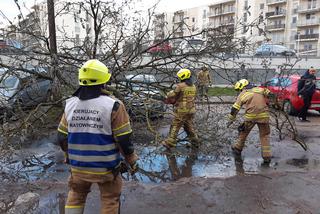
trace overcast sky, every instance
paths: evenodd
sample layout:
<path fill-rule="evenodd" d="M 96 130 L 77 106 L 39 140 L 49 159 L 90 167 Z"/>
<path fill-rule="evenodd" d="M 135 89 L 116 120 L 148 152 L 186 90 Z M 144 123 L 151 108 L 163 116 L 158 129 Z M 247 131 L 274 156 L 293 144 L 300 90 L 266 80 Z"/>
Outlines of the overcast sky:
<path fill-rule="evenodd" d="M 161 12 L 166 11 L 171 12 L 182 9 L 205 5 L 213 2 L 220 1 L 218 0 L 161 0 L 157 8 L 157 11 Z M 15 18 L 19 13 L 19 11 L 16 5 L 14 0 L 0 0 L 0 27 L 5 24 L 9 24 L 8 23 L 3 16 L 3 14 L 11 20 L 15 19 Z M 29 8 L 36 3 L 42 2 L 46 0 L 18 0 L 20 6 L 23 13 L 25 14 L 29 13 L 27 8 Z M 140 5 L 144 5 L 143 7 L 144 9 L 149 8 L 157 2 L 159 1 L 157 0 L 138 0 Z M 117 1 L 119 0 L 115 0 L 113 1 Z"/>

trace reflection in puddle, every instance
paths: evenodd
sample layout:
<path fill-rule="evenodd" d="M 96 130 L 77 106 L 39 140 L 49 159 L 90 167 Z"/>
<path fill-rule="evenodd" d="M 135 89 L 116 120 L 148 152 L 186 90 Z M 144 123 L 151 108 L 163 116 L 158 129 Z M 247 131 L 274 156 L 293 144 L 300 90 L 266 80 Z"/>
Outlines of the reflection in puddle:
<path fill-rule="evenodd" d="M 216 156 L 204 155 L 195 148 L 188 148 L 181 146 L 171 151 L 161 151 L 156 147 L 148 147 L 143 149 L 139 155 L 140 159 L 139 165 L 140 167 L 139 173 L 136 174 L 135 179 L 144 182 L 153 182 L 158 183 L 172 181 L 185 177 L 216 177 L 221 178 L 233 176 L 237 174 L 252 173 L 258 173 L 260 163 L 259 161 L 248 159 L 239 163 L 233 157 L 225 156 Z"/>
<path fill-rule="evenodd" d="M 308 164 L 309 160 L 307 159 L 290 159 L 286 161 L 287 164 L 295 166 L 302 168 L 306 167 Z"/>
<path fill-rule="evenodd" d="M 140 170 L 133 178 L 138 181 L 145 182 L 161 183 L 178 180 L 185 177 L 210 177 L 223 178 L 237 175 L 254 174 L 258 174 L 267 170 L 276 170 L 287 169 L 293 167 L 305 170 L 318 169 L 320 165 L 320 161 L 303 157 L 286 160 L 274 158 L 269 169 L 261 166 L 262 159 L 255 156 L 251 157 L 245 156 L 241 159 L 234 158 L 228 151 L 224 153 L 219 152 L 208 155 L 195 148 L 188 148 L 184 142 L 171 151 L 166 150 L 162 147 L 146 147 L 138 149 L 140 158 L 139 162 Z M 37 155 L 32 155 L 19 160 L 9 161 L 1 163 L 1 176 L 2 180 L 21 181 L 49 180 L 56 181 L 66 181 L 69 174 L 68 166 L 62 163 L 57 163 L 53 154 L 49 152 Z M 127 180 L 131 178 L 127 173 L 122 175 Z"/>

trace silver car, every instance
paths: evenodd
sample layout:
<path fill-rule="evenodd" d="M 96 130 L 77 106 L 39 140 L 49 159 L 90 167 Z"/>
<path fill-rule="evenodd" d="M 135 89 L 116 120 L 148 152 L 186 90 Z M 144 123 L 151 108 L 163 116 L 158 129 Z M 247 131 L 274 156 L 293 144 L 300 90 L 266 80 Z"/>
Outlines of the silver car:
<path fill-rule="evenodd" d="M 284 46 L 280 45 L 268 44 L 264 44 L 257 48 L 256 51 L 255 55 L 258 56 L 274 56 L 278 55 L 287 56 L 292 56 L 296 55 L 295 51 L 288 48 Z"/>
<path fill-rule="evenodd" d="M 15 111 L 15 108 L 19 107 L 23 108 L 29 108 L 43 102 L 49 101 L 52 96 L 51 93 L 52 85 L 50 80 L 38 77 L 36 74 L 31 74 L 18 70 L 10 71 L 5 68 L 0 68 L 0 112 L 8 111 Z M 34 72 L 46 72 L 46 69 L 38 69 L 32 68 Z"/>
<path fill-rule="evenodd" d="M 125 76 L 126 80 L 124 84 L 125 84 L 125 89 L 126 93 L 124 96 L 124 101 L 129 113 L 133 118 L 137 119 L 141 119 L 145 118 L 147 113 L 150 118 L 162 117 L 166 110 L 166 106 L 161 99 L 163 95 L 161 91 L 154 86 L 157 84 L 157 80 L 154 75 L 146 74 L 139 74 L 137 75 L 129 75 Z"/>

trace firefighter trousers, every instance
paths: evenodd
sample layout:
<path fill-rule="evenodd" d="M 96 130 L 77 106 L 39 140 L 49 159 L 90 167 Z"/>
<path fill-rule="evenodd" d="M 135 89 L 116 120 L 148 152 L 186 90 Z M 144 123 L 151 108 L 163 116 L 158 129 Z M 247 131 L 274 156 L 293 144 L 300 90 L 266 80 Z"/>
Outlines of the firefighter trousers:
<path fill-rule="evenodd" d="M 270 132 L 270 128 L 269 123 L 261 123 L 253 121 L 245 121 L 244 124 L 243 131 L 242 129 L 239 133 L 239 136 L 237 142 L 232 146 L 240 151 L 241 151 L 245 145 L 245 141 L 250 132 L 255 125 L 257 124 L 259 131 L 261 147 L 262 158 L 271 158 L 271 154 L 270 137 L 269 138 Z"/>
<path fill-rule="evenodd" d="M 72 172 L 70 176 L 68 181 L 69 191 L 67 201 L 65 207 L 65 214 L 83 214 L 87 195 L 90 191 L 92 183 L 97 183 L 100 191 L 101 209 L 100 214 L 116 214 L 120 213 L 120 197 L 122 186 L 122 179 L 119 174 L 115 179 L 112 173 L 100 175 L 96 174 L 78 173 Z"/>
<path fill-rule="evenodd" d="M 208 85 L 199 85 L 198 88 L 199 95 L 200 97 L 207 96 L 208 96 Z"/>
<path fill-rule="evenodd" d="M 188 137 L 192 143 L 196 144 L 200 144 L 199 139 L 195 131 L 193 123 L 194 114 L 186 113 L 175 113 L 175 116 L 171 125 L 170 129 L 169 136 L 163 143 L 171 147 L 175 147 L 176 145 L 177 136 L 181 127 L 183 127 L 188 136 Z"/>

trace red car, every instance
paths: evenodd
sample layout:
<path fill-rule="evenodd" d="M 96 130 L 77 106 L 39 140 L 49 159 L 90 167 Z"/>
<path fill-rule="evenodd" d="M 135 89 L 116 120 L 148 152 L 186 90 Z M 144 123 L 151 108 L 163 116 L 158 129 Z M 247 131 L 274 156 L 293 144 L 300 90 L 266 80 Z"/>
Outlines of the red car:
<path fill-rule="evenodd" d="M 149 50 L 148 49 L 148 53 L 155 55 L 158 54 L 170 54 L 172 51 L 172 46 L 168 43 L 160 43 L 159 45 L 155 45 L 151 46 Z"/>
<path fill-rule="evenodd" d="M 275 77 L 265 83 L 262 87 L 265 87 L 269 89 L 269 90 L 277 95 L 279 100 L 283 106 L 284 111 L 291 115 L 295 115 L 303 106 L 304 103 L 302 98 L 299 97 L 297 91 L 298 93 L 298 82 L 300 78 L 300 76 L 296 75 L 292 75 L 288 76 L 285 76 Z M 316 110 L 320 112 L 320 78 L 316 78 L 316 87 L 317 89 L 314 94 L 312 98 L 310 109 Z"/>

